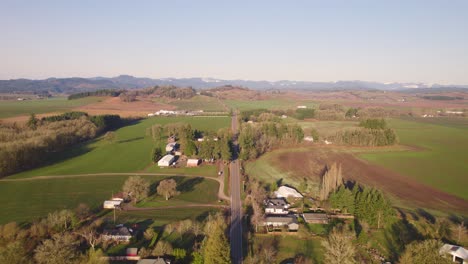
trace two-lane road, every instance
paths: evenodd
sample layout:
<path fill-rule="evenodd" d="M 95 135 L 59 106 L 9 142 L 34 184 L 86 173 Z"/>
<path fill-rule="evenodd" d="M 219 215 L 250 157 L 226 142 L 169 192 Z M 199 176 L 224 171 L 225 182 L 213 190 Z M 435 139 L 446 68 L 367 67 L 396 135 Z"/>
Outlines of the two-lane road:
<path fill-rule="evenodd" d="M 233 157 L 233 160 L 230 165 L 230 169 L 231 199 L 231 216 L 230 237 L 231 249 L 232 263 L 237 264 L 242 262 L 242 212 L 241 195 L 240 162 L 237 158 L 238 148 L 236 137 L 234 136 L 235 141 L 234 143 L 235 153 Z M 232 118 L 232 131 L 234 135 L 236 135 L 238 131 L 238 125 L 237 114 L 234 114 Z"/>

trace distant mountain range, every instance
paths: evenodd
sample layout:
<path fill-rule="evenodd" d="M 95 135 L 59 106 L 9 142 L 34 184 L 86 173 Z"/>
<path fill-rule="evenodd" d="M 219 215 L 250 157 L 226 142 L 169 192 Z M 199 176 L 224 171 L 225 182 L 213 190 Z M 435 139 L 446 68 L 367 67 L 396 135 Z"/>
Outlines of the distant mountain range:
<path fill-rule="evenodd" d="M 191 86 L 196 89 L 208 89 L 227 85 L 238 86 L 259 90 L 277 89 L 292 90 L 354 90 L 358 89 L 369 90 L 416 90 L 420 89 L 451 90 L 467 89 L 468 85 L 447 85 L 416 83 L 385 83 L 361 81 L 314 82 L 304 81 L 293 81 L 285 80 L 272 82 L 266 81 L 236 80 L 226 80 L 210 78 L 163 78 L 159 79 L 141 78 L 125 75 L 119 76 L 110 78 L 103 77 L 87 78 L 52 78 L 41 80 L 20 79 L 6 80 L 0 80 L 0 93 L 16 93 L 27 92 L 42 93 L 47 92 L 68 94 L 86 91 L 91 91 L 101 89 L 134 89 L 150 87 L 157 85 Z"/>

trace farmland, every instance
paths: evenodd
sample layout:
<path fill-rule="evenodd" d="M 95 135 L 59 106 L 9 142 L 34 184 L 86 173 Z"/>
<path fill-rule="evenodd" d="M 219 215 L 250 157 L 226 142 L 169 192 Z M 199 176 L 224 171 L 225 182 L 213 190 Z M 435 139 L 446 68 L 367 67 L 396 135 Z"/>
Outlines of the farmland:
<path fill-rule="evenodd" d="M 373 163 L 378 164 L 395 171 L 413 178 L 419 181 L 449 193 L 454 194 L 468 200 L 468 194 L 465 187 L 468 183 L 468 178 L 465 177 L 468 170 L 468 164 L 466 161 L 466 149 L 468 149 L 468 131 L 466 127 L 467 122 L 465 118 L 465 128 L 460 127 L 464 123 L 446 123 L 436 124 L 417 122 L 405 120 L 390 120 L 389 125 L 395 129 L 399 136 L 401 144 L 416 146 L 421 149 L 417 151 L 405 152 L 369 153 L 359 155 L 363 158 Z"/>
<path fill-rule="evenodd" d="M 38 114 L 54 112 L 62 112 L 67 111 L 73 108 L 82 106 L 93 103 L 99 102 L 103 100 L 103 98 L 97 97 L 88 97 L 75 100 L 69 100 L 65 97 L 56 97 L 56 98 L 36 100 L 14 101 L 1 101 L 0 106 L 0 118 L 5 118 L 17 116 L 22 115 L 28 115 L 32 113 Z"/>
<path fill-rule="evenodd" d="M 217 99 L 213 97 L 203 96 L 198 95 L 192 98 L 183 100 L 176 100 L 169 103 L 171 105 L 173 105 L 177 107 L 177 109 L 184 110 L 188 110 L 192 111 L 201 110 L 209 112 L 215 112 L 226 111 Z"/>
<path fill-rule="evenodd" d="M 20 178 L 37 176 L 42 175 L 57 175 L 118 172 L 134 172 L 141 171 L 152 166 L 151 159 L 151 154 L 154 143 L 149 136 L 146 135 L 146 129 L 154 124 L 160 124 L 164 125 L 170 123 L 183 122 L 191 124 L 194 129 L 209 131 L 216 131 L 220 128 L 229 126 L 230 122 L 230 117 L 158 117 L 143 120 L 115 131 L 115 139 L 112 143 L 102 137 L 70 149 L 65 152 L 58 155 L 55 160 L 51 161 L 50 165 L 11 176 L 11 178 Z M 200 169 L 194 170 L 197 174 Z M 211 172 L 215 173 L 215 169 Z"/>
<path fill-rule="evenodd" d="M 295 109 L 299 105 L 305 105 L 309 107 L 313 106 L 316 104 L 310 101 L 304 102 L 298 102 L 297 100 L 285 99 L 269 99 L 265 100 L 225 100 L 226 105 L 230 107 L 230 108 L 242 110 L 261 109 L 282 110 L 291 109 Z"/>
<path fill-rule="evenodd" d="M 18 181 L 0 181 L 0 202 L 2 205 L 2 213 L 0 217 L 0 224 L 12 221 L 26 221 L 45 216 L 50 212 L 66 208 L 73 209 L 80 203 L 88 204 L 92 209 L 100 206 L 104 200 L 109 198 L 112 194 L 120 191 L 124 181 L 129 177 L 122 175 L 99 175 L 101 176 L 56 178 L 40 179 L 33 179 Z M 198 178 L 180 177 L 170 177 L 175 179 L 178 183 L 181 195 L 176 198 L 165 203 L 164 205 L 182 205 L 188 202 L 195 203 L 210 203 L 216 201 L 216 194 L 218 189 L 218 185 L 215 181 Z M 167 178 L 167 176 L 142 176 L 155 186 L 160 180 Z M 149 197 L 150 202 L 159 198 Z M 163 212 L 169 214 L 168 209 Z"/>
<path fill-rule="evenodd" d="M 311 181 L 309 191 L 317 191 L 318 183 L 325 164 L 337 162 L 342 164 L 345 179 L 353 180 L 382 189 L 393 198 L 395 203 L 406 206 L 418 206 L 446 211 L 468 212 L 466 201 L 467 197 L 464 188 L 467 184 L 465 175 L 468 168 L 463 155 L 468 143 L 468 135 L 460 122 L 441 121 L 437 124 L 395 119 L 389 121 L 389 126 L 396 130 L 401 142 L 402 146 L 398 146 L 374 148 L 329 146 L 311 144 L 307 144 L 302 147 L 280 149 L 266 154 L 254 162 L 247 163 L 245 167 L 248 174 L 267 182 L 281 180 L 287 184 L 297 185 L 304 176 Z M 312 127 L 324 131 L 347 127 L 354 124 L 348 122 L 304 122 L 300 124 L 304 127 Z"/>

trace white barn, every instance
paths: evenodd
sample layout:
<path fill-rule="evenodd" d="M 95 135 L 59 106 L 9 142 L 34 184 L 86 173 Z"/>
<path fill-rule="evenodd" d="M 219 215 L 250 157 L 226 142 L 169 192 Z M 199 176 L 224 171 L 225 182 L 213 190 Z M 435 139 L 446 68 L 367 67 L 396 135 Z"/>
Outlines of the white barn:
<path fill-rule="evenodd" d="M 200 163 L 200 159 L 188 159 L 187 162 L 187 167 L 197 167 Z"/>
<path fill-rule="evenodd" d="M 303 196 L 296 190 L 290 187 L 284 186 L 280 186 L 277 191 L 274 192 L 275 196 L 278 198 L 303 198 Z"/>
<path fill-rule="evenodd" d="M 453 245 L 449 244 L 444 244 L 440 250 L 439 253 L 442 255 L 450 255 L 450 258 L 451 256 L 453 262 L 458 263 L 464 264 L 468 264 L 468 250 L 460 246 Z"/>
<path fill-rule="evenodd" d="M 171 166 L 175 158 L 175 156 L 171 155 L 168 154 L 161 158 L 158 162 L 158 166 L 162 167 L 166 167 Z"/>
<path fill-rule="evenodd" d="M 105 202 L 104 200 L 103 207 L 105 209 L 113 209 L 120 206 L 123 200 L 106 200 Z"/>

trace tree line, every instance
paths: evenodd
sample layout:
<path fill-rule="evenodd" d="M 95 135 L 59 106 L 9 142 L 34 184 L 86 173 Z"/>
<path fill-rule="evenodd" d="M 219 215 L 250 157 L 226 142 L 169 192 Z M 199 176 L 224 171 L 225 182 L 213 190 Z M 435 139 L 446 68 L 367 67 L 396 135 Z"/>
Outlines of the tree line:
<path fill-rule="evenodd" d="M 73 100 L 87 97 L 98 96 L 107 96 L 116 97 L 120 95 L 125 90 L 115 90 L 107 89 L 103 89 L 101 90 L 86 92 L 84 92 L 72 94 L 68 96 L 68 100 Z"/>
<path fill-rule="evenodd" d="M 91 116 L 73 113 L 44 120 L 39 120 L 32 114 L 25 126 L 2 124 L 0 126 L 0 176 L 6 176 L 43 165 L 49 160 L 56 156 L 60 152 L 75 144 L 94 138 L 102 132 L 119 127 L 123 123 L 119 116 L 112 115 L 96 116 Z"/>
<path fill-rule="evenodd" d="M 297 144 L 303 141 L 304 136 L 304 132 L 300 126 L 296 124 L 287 124 L 272 122 L 263 122 L 256 124 L 242 124 L 241 126 L 239 135 L 240 159 L 245 160 L 254 159 L 275 147 L 288 144 Z"/>

